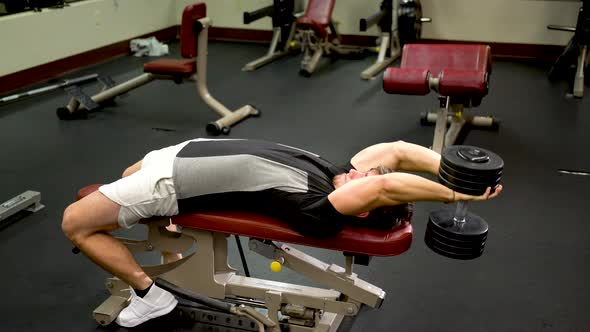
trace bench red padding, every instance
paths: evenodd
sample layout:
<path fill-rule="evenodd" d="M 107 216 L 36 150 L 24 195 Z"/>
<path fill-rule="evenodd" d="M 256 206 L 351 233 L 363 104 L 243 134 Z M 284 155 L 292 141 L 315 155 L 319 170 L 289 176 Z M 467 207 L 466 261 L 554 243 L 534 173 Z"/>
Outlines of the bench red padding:
<path fill-rule="evenodd" d="M 314 30 L 321 39 L 328 35 L 327 28 L 329 25 L 331 18 L 333 9 L 335 4 L 335 0 L 309 0 L 306 9 L 305 14 L 297 19 L 297 26 L 304 29 L 307 28 Z"/>
<path fill-rule="evenodd" d="M 390 94 L 421 95 L 426 95 L 431 91 L 428 82 L 429 70 L 417 68 L 405 69 L 392 67 L 387 69 L 385 73 L 384 72 L 383 87 L 384 91 Z"/>
<path fill-rule="evenodd" d="M 492 68 L 490 47 L 486 45 L 442 44 L 405 44 L 403 51 L 402 62 L 400 68 L 388 68 L 384 75 L 383 87 L 386 92 L 396 94 L 415 94 L 422 95 L 427 93 L 424 72 L 430 72 L 431 76 L 440 78 L 439 93 L 444 96 L 473 98 L 479 100 L 488 93 L 487 80 Z"/>
<path fill-rule="evenodd" d="M 400 68 L 418 68 L 427 69 L 431 72 L 433 76 L 438 76 L 440 72 L 446 69 L 461 70 L 469 70 L 487 72 L 491 72 L 491 50 L 489 46 L 476 44 L 406 44 L 403 49 L 403 56 Z"/>
<path fill-rule="evenodd" d="M 392 256 L 401 254 L 410 248 L 412 241 L 412 225 L 408 222 L 394 229 L 388 230 L 383 230 L 352 226 L 347 226 L 335 236 L 331 237 L 316 238 L 303 236 L 292 229 L 285 223 L 275 218 L 251 212 L 213 212 L 209 213 L 190 213 L 182 214 L 172 217 L 172 223 L 189 228 L 270 240 L 334 250 L 356 254 L 360 254 L 372 256 Z M 92 185 L 79 190 L 77 198 L 80 199 L 97 190 L 100 185 Z"/>
<path fill-rule="evenodd" d="M 144 64 L 144 72 L 149 73 L 163 75 L 186 76 L 190 76 L 196 72 L 196 60 L 170 59 L 165 58 L 152 61 Z"/>
<path fill-rule="evenodd" d="M 184 8 L 182 16 L 180 36 L 180 53 L 183 58 L 195 58 L 198 54 L 198 36 L 194 27 L 195 22 L 207 16 L 206 4 L 203 2 L 189 5 Z"/>
<path fill-rule="evenodd" d="M 442 72 L 440 76 L 439 93 L 444 96 L 483 96 L 487 94 L 487 88 L 486 72 L 482 71 L 466 70 L 455 70 L 449 69 Z"/>

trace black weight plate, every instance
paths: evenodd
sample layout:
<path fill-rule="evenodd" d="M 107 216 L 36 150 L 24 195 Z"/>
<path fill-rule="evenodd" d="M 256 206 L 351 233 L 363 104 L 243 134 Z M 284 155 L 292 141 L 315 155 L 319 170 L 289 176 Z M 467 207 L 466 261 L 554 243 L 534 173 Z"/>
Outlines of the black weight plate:
<path fill-rule="evenodd" d="M 434 242 L 425 239 L 425 243 L 431 250 L 440 255 L 450 258 L 454 259 L 467 260 L 474 259 L 480 257 L 483 253 L 484 249 L 483 248 L 479 251 L 475 250 L 469 253 L 457 253 L 450 251 L 446 250 L 440 247 Z"/>
<path fill-rule="evenodd" d="M 504 163 L 501 157 L 491 151 L 477 147 L 465 145 L 451 145 L 453 146 L 446 147 L 441 156 L 442 157 L 441 162 L 453 169 L 462 172 L 475 175 L 481 175 L 485 176 L 499 173 L 504 168 Z"/>
<path fill-rule="evenodd" d="M 442 169 L 448 174 L 466 181 L 479 182 L 490 182 L 496 180 L 500 180 L 502 175 L 502 171 L 496 173 L 496 172 L 486 175 L 469 174 L 462 172 L 456 170 L 445 164 L 441 162 L 439 170 Z"/>
<path fill-rule="evenodd" d="M 466 213 L 466 221 L 462 223 L 458 223 L 454 221 L 454 212 L 449 210 L 439 210 L 430 213 L 428 227 L 432 227 L 435 232 L 450 238 L 462 241 L 467 241 L 481 239 L 488 234 L 488 223 L 482 218 L 469 212 Z"/>
<path fill-rule="evenodd" d="M 482 195 L 485 193 L 486 187 L 474 188 L 466 188 L 452 183 L 447 181 L 445 178 L 439 176 L 438 179 L 441 184 L 457 192 L 469 195 L 472 195 L 477 196 Z"/>
<path fill-rule="evenodd" d="M 439 171 L 439 178 L 443 178 L 446 182 L 451 183 L 457 186 L 471 189 L 476 190 L 481 190 L 481 188 L 485 188 L 489 187 L 493 188 L 497 186 L 500 182 L 501 178 L 491 179 L 488 181 L 470 181 L 466 179 L 458 178 L 447 173 L 444 169 L 440 168 Z"/>
<path fill-rule="evenodd" d="M 458 254 L 469 254 L 474 252 L 478 252 L 482 251 L 485 246 L 485 242 L 477 243 L 473 243 L 467 247 L 466 245 L 460 246 L 455 246 L 454 243 L 450 244 L 444 241 L 444 239 L 438 238 L 432 235 L 433 233 L 426 232 L 425 237 L 425 241 L 430 243 L 438 248 L 443 249 L 448 252 L 452 252 Z"/>
<path fill-rule="evenodd" d="M 478 246 L 480 246 L 487 241 L 487 233 L 479 237 L 474 237 L 466 239 L 460 240 L 447 236 L 441 232 L 437 232 L 436 228 L 431 226 L 427 226 L 426 233 L 428 233 L 428 236 L 432 237 L 451 246 L 454 246 L 460 248 Z"/>
<path fill-rule="evenodd" d="M 421 38 L 422 24 L 422 9 L 420 1 L 414 0 L 400 2 L 398 10 L 397 29 L 401 48 L 407 43 L 415 43 Z"/>

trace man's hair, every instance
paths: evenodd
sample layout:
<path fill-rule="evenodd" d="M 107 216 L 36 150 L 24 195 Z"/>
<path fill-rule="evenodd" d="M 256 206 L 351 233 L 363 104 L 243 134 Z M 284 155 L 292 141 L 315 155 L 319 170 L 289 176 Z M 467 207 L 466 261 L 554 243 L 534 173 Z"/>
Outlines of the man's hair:
<path fill-rule="evenodd" d="M 410 221 L 413 215 L 414 206 L 414 202 L 410 202 L 397 205 L 380 207 L 370 211 L 368 216 L 361 221 L 365 225 L 372 228 L 384 229 L 388 229 L 399 226 L 404 222 Z M 371 169 L 378 171 L 379 175 L 395 172 L 391 169 L 383 166 L 378 166 Z"/>

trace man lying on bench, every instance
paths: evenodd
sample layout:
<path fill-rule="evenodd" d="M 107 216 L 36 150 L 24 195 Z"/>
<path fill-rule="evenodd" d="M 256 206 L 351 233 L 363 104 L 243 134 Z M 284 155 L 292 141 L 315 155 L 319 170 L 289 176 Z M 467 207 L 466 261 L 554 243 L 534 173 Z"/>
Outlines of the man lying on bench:
<path fill-rule="evenodd" d="M 393 227 L 391 219 L 407 219 L 413 201 L 436 201 L 440 202 L 486 200 L 496 197 L 502 190 L 500 185 L 492 195 L 489 187 L 482 196 L 471 196 L 455 192 L 442 185 L 419 176 L 399 171 L 425 172 L 437 175 L 440 162 L 440 155 L 425 147 L 401 141 L 373 145 L 357 153 L 345 167 L 338 167 L 315 154 L 293 147 L 264 141 L 240 139 L 194 139 L 172 146 L 150 152 L 141 160 L 124 171 L 123 178 L 102 187 L 66 208 L 63 219 L 62 228 L 67 237 L 94 262 L 132 287 L 130 305 L 121 311 L 115 322 L 122 326 L 131 327 L 171 312 L 178 302 L 174 296 L 156 285 L 137 263 L 127 247 L 107 233 L 118 228 L 130 228 L 143 219 L 155 216 L 172 216 L 181 213 L 198 211 L 253 210 L 277 217 L 287 222 L 300 233 L 311 236 L 328 236 L 338 233 L 346 223 L 355 222 L 369 223 L 375 227 Z"/>

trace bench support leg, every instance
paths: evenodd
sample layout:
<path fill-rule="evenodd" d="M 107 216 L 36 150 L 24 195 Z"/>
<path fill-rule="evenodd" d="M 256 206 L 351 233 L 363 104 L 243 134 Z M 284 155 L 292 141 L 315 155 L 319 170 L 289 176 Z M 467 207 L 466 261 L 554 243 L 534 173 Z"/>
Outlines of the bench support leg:
<path fill-rule="evenodd" d="M 278 49 L 279 41 L 281 37 L 281 28 L 277 27 L 273 29 L 273 35 L 269 49 L 266 55 L 253 61 L 246 64 L 242 69 L 242 71 L 253 71 L 284 56 L 288 54 L 292 50 L 291 44 L 295 31 L 295 24 L 292 24 L 291 31 L 288 40 L 284 41 L 282 49 Z"/>
<path fill-rule="evenodd" d="M 375 78 L 376 75 L 382 71 L 387 67 L 401 55 L 401 51 L 399 45 L 395 45 L 394 41 L 392 38 L 391 33 L 386 32 L 381 34 L 381 42 L 379 48 L 379 52 L 378 57 L 376 61 L 373 65 L 366 69 L 361 73 L 361 79 L 369 80 Z M 387 51 L 390 51 L 390 57 L 386 58 Z"/>
<path fill-rule="evenodd" d="M 211 95 L 208 90 L 207 83 L 207 63 L 208 41 L 208 29 L 203 29 L 198 36 L 198 51 L 199 55 L 197 58 L 197 72 L 194 77 L 198 94 L 200 97 L 208 106 L 211 109 L 222 117 L 216 121 L 209 123 L 206 128 L 209 135 L 229 134 L 231 126 L 239 122 L 249 116 L 255 116 L 259 115 L 259 111 L 250 105 L 246 105 L 233 112 L 226 107 Z"/>

